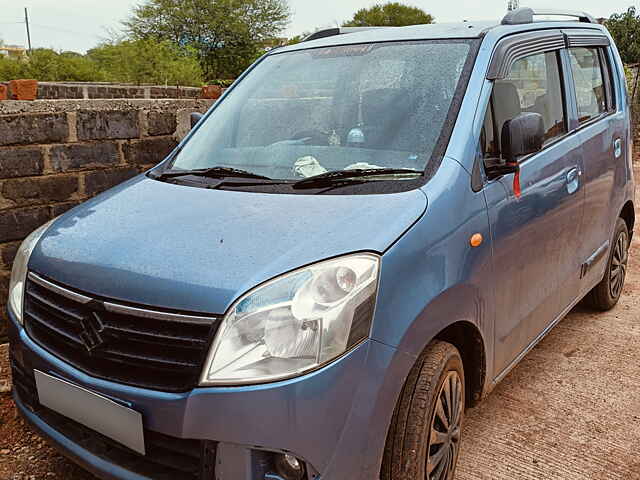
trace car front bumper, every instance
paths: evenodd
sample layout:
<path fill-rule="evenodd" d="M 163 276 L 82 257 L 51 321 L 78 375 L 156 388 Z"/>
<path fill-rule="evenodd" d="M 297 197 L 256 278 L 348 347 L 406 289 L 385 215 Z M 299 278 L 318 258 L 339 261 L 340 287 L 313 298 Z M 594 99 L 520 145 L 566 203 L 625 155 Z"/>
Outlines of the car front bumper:
<path fill-rule="evenodd" d="M 198 478 L 205 480 L 263 480 L 264 475 L 256 465 L 262 452 L 288 452 L 305 461 L 313 480 L 369 480 L 377 477 L 389 422 L 402 381 L 402 372 L 406 372 L 413 359 L 380 342 L 368 340 L 337 361 L 321 369 L 298 378 L 269 384 L 238 387 L 216 387 L 198 388 L 185 393 L 164 393 L 114 383 L 91 377 L 60 360 L 32 341 L 10 312 L 10 336 L 12 361 L 29 376 L 36 369 L 120 402 L 142 413 L 145 430 L 177 439 L 191 439 L 215 446 L 215 474 L 201 474 Z M 142 480 L 155 477 L 141 474 L 104 454 L 104 447 L 97 452 L 76 441 L 48 421 L 48 417 L 15 393 L 16 404 L 21 413 L 41 434 L 50 439 L 61 452 L 102 479 Z"/>

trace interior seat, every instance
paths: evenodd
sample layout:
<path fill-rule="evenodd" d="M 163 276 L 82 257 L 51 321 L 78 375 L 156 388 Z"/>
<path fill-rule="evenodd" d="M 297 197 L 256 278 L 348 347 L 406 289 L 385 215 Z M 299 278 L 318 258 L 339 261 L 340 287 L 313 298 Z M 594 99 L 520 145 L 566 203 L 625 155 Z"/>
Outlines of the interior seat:
<path fill-rule="evenodd" d="M 502 140 L 501 135 L 503 126 L 505 122 L 514 118 L 522 113 L 522 109 L 520 101 L 520 97 L 517 88 L 512 82 L 504 81 L 495 81 L 493 89 L 493 110 L 496 127 L 495 137 L 496 136 L 496 145 L 502 145 Z"/>
<path fill-rule="evenodd" d="M 364 92 L 362 96 L 362 109 L 363 129 L 366 139 L 365 144 L 366 148 L 406 151 L 417 151 L 416 139 L 420 130 L 416 124 L 416 112 L 424 101 L 420 95 L 407 88 L 383 88 Z"/>

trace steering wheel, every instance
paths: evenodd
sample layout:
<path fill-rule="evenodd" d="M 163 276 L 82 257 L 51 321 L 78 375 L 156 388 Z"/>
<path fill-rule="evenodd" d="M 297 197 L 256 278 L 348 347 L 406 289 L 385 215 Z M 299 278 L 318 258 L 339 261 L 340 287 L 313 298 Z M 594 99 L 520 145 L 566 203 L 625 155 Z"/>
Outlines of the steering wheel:
<path fill-rule="evenodd" d="M 286 140 L 281 140 L 268 145 L 269 147 L 274 146 L 291 144 L 304 145 L 325 146 L 329 146 L 329 135 L 319 130 L 305 130 L 297 132 L 290 138 Z"/>
<path fill-rule="evenodd" d="M 328 140 L 329 135 L 318 130 L 304 130 L 295 133 L 291 139 L 296 140 L 308 139 L 305 144 L 320 146 L 328 146 L 329 143 Z"/>

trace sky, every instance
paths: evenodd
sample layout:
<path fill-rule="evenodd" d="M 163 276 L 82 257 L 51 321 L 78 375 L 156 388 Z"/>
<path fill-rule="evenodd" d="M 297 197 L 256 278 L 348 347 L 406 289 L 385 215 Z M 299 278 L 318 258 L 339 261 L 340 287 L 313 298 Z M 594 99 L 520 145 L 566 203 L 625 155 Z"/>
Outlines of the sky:
<path fill-rule="evenodd" d="M 120 30 L 120 22 L 128 16 L 133 6 L 143 0 L 23 0 L 5 0 L 0 3 L 0 37 L 5 43 L 23 45 L 27 44 L 24 20 L 24 8 L 28 7 L 33 48 L 43 47 L 84 52 L 109 36 L 109 30 Z M 384 0 L 289 0 L 293 14 L 291 23 L 284 34 L 289 37 L 322 27 L 333 26 L 351 18 L 358 9 L 371 6 Z M 465 0 L 409 0 L 403 2 L 421 8 L 433 15 L 438 23 L 466 20 L 488 20 L 501 18 L 506 11 L 507 0 L 483 0 L 479 1 Z M 563 9 L 585 10 L 596 17 L 607 17 L 613 13 L 625 11 L 638 0 L 538 0 L 533 0 L 530 5 L 542 8 L 558 8 L 560 2 Z M 521 0 L 521 6 L 529 5 L 528 0 Z"/>

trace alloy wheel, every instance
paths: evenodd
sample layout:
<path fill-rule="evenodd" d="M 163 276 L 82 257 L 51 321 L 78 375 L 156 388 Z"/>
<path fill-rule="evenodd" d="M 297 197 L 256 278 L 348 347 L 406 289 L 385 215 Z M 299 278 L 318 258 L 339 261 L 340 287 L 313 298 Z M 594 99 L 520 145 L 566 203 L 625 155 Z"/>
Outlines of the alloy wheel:
<path fill-rule="evenodd" d="M 627 237 L 626 232 L 621 232 L 617 238 L 614 247 L 609 274 L 609 283 L 610 293 L 613 298 L 616 299 L 620 296 L 623 287 L 627 269 L 628 256 Z"/>
<path fill-rule="evenodd" d="M 462 383 L 459 374 L 455 371 L 449 371 L 444 381 L 437 396 L 436 405 L 431 421 L 430 432 L 430 438 L 427 453 L 426 480 L 448 480 L 452 478 L 458 456 L 460 446 L 462 417 L 464 404 Z"/>

